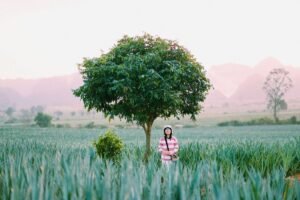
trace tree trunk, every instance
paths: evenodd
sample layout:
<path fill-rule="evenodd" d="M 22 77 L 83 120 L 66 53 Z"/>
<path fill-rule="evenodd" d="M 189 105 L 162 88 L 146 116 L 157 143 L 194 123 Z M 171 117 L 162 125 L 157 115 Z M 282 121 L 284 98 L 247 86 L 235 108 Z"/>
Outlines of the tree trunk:
<path fill-rule="evenodd" d="M 143 128 L 146 136 L 146 150 L 144 156 L 144 161 L 147 162 L 148 162 L 148 159 L 151 154 L 151 133 L 153 122 L 153 120 L 148 122 L 144 125 L 143 124 Z"/>
<path fill-rule="evenodd" d="M 277 106 L 275 105 L 273 112 L 273 116 L 276 124 L 277 122 L 278 124 L 279 120 L 277 116 Z"/>

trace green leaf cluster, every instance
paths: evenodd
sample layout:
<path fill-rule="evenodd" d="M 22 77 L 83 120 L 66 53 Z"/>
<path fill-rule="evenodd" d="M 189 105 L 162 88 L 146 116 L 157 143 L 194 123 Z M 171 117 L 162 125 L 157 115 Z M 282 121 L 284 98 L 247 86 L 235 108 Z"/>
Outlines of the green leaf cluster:
<path fill-rule="evenodd" d="M 51 122 L 52 118 L 50 115 L 45 114 L 41 112 L 39 112 L 34 119 L 34 120 L 39 127 L 49 127 L 51 126 Z"/>
<path fill-rule="evenodd" d="M 105 134 L 100 136 L 96 142 L 95 140 L 93 144 L 96 149 L 97 154 L 102 158 L 107 159 L 114 160 L 112 161 L 116 161 L 121 158 L 119 157 L 121 156 L 124 145 L 120 137 L 112 130 L 108 129 L 105 133 Z"/>
<path fill-rule="evenodd" d="M 175 41 L 167 40 L 147 34 L 141 36 L 133 37 L 125 36 L 107 53 L 103 54 L 99 57 L 89 59 L 85 58 L 83 62 L 80 66 L 81 73 L 83 77 L 84 84 L 74 91 L 74 95 L 79 97 L 83 100 L 85 107 L 89 110 L 94 109 L 102 112 L 107 116 L 111 118 L 116 116 L 125 119 L 129 122 L 136 122 L 140 125 L 153 122 L 157 117 L 168 118 L 172 116 L 179 118 L 179 116 L 191 115 L 192 120 L 200 112 L 201 108 L 199 103 L 204 101 L 207 93 L 211 86 L 209 81 L 205 74 L 203 66 L 199 64 L 190 52 Z"/>

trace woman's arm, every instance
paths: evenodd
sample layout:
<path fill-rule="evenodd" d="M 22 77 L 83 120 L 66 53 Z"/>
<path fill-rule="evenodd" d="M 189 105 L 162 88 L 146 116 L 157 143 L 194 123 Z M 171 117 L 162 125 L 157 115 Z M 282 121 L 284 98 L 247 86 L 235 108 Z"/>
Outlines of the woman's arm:
<path fill-rule="evenodd" d="M 172 155 L 170 151 L 164 150 L 166 147 L 165 140 L 164 139 L 160 139 L 159 143 L 158 150 L 162 155 Z"/>

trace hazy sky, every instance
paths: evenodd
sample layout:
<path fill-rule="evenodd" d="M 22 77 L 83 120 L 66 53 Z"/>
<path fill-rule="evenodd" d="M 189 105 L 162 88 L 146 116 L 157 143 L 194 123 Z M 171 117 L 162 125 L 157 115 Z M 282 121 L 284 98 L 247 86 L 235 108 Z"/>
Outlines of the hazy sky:
<path fill-rule="evenodd" d="M 77 71 L 77 63 L 81 63 L 83 57 L 94 57 L 100 55 L 101 50 L 107 51 L 125 34 L 132 36 L 142 34 L 146 32 L 166 38 L 176 40 L 190 50 L 203 65 L 208 68 L 213 65 L 231 62 L 249 65 L 253 65 L 265 58 L 271 56 L 279 59 L 282 63 L 300 66 L 300 0 L 250 0 L 246 1 L 240 0 L 150 0 L 109 0 L 105 1 L 95 0 L 0 0 L 0 78 L 28 78 L 45 77 L 72 73 Z"/>

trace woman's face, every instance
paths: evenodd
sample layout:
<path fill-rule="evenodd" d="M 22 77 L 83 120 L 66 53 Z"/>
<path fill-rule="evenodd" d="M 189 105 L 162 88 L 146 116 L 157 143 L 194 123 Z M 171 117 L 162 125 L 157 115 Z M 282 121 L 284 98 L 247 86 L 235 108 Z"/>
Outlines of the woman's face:
<path fill-rule="evenodd" d="M 165 128 L 165 134 L 169 136 L 171 133 L 171 129 L 167 128 L 166 130 Z"/>

